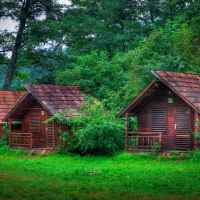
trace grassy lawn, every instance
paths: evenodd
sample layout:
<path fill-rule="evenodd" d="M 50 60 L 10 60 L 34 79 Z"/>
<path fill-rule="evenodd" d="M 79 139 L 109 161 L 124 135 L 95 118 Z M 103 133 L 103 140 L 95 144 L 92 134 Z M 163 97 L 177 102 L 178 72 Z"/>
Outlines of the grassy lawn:
<path fill-rule="evenodd" d="M 0 200 L 6 200 L 10 199 L 15 200 L 45 200 L 50 200 L 57 199 L 61 200 L 107 199 L 113 200 L 124 199 L 157 199 L 170 200 L 178 199 L 182 200 L 187 199 L 200 199 L 200 162 L 188 160 L 179 161 L 167 160 L 163 160 L 158 158 L 151 158 L 140 155 L 128 155 L 124 153 L 111 157 L 99 156 L 86 156 L 82 157 L 77 155 L 72 156 L 56 155 L 49 155 L 45 157 L 24 155 L 17 155 L 17 153 L 0 153 Z"/>

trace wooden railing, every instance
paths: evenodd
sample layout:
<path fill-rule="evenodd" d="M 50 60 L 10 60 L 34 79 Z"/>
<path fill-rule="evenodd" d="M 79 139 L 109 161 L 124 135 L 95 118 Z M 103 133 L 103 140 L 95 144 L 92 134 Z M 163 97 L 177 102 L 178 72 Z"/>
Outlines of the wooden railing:
<path fill-rule="evenodd" d="M 32 148 L 33 146 L 33 134 L 31 133 L 10 133 L 9 139 L 9 143 L 10 147 L 27 147 Z"/>
<path fill-rule="evenodd" d="M 162 136 L 162 132 L 128 132 L 126 138 L 126 150 L 130 150 L 145 149 L 150 149 L 157 143 L 159 147 L 159 150 L 161 150 L 161 144 Z"/>

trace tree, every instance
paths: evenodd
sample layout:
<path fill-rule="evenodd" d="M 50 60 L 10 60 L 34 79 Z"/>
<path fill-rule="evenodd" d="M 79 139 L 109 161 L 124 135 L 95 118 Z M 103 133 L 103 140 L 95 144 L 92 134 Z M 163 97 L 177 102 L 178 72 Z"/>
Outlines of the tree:
<path fill-rule="evenodd" d="M 68 51 L 70 50 L 78 52 L 80 54 L 78 55 L 88 53 L 95 50 L 103 50 L 108 52 L 110 57 L 114 56 L 115 52 L 126 52 L 131 49 L 137 46 L 138 41 L 142 38 L 147 37 L 144 34 L 143 27 L 138 19 L 137 0 L 117 0 L 113 1 L 105 0 L 97 0 L 99 1 L 87 0 L 83 1 L 77 0 L 73 0 L 71 6 L 66 10 L 64 22 L 66 26 L 65 33 L 66 31 L 66 44 L 69 48 Z"/>
<path fill-rule="evenodd" d="M 121 96 L 124 92 L 120 89 L 127 83 L 128 69 L 132 68 L 130 67 L 130 63 L 127 64 L 122 55 L 117 54 L 110 60 L 108 53 L 104 51 L 98 52 L 94 51 L 89 54 L 82 55 L 76 56 L 71 64 L 67 66 L 65 70 L 58 70 L 56 76 L 56 83 L 63 85 L 76 85 L 82 90 L 86 93 L 91 95 L 99 100 L 103 102 L 105 107 L 110 110 L 121 109 L 124 105 Z"/>
<path fill-rule="evenodd" d="M 5 89 L 9 89 L 14 74 L 17 68 L 21 66 L 21 67 L 31 65 L 35 66 L 39 65 L 49 70 L 52 70 L 52 66 L 47 65 L 47 60 L 54 64 L 58 60 L 51 55 L 53 51 L 50 47 L 54 47 L 54 55 L 56 51 L 56 47 L 61 43 L 61 38 L 58 28 L 54 25 L 59 22 L 62 16 L 61 7 L 56 1 L 52 0 L 41 1 L 43 0 L 2 0 L 0 4 L 1 10 L 0 14 L 0 18 L 10 18 L 17 23 L 16 28 L 16 32 L 9 32 L 5 30 L 1 32 L 0 44 L 1 54 L 7 57 L 7 60 L 3 59 L 0 60 L 1 64 L 6 64 L 8 67 L 3 87 Z M 11 56 L 9 60 L 8 58 L 8 52 L 11 52 Z"/>
<path fill-rule="evenodd" d="M 107 0 L 96 0 L 98 1 L 90 0 L 71 0 L 72 3 L 66 11 L 64 21 L 66 27 L 64 31 L 66 34 L 65 42 L 68 47 L 68 51 L 72 51 L 77 54 L 84 54 L 96 50 L 106 50 L 111 58 L 113 56 L 118 52 L 126 52 L 137 47 L 139 42 L 146 39 L 153 30 L 163 27 L 168 20 L 173 21 L 177 15 L 188 12 L 187 18 L 193 13 L 197 15 L 198 2 L 189 0 L 184 1 L 176 0 L 167 0 L 163 1 L 159 0 L 145 0 L 141 1 L 133 0 L 117 0 L 113 1 Z M 184 19 L 188 21 L 188 18 Z"/>
<path fill-rule="evenodd" d="M 128 52 L 124 57 L 132 57 L 132 69 L 129 73 L 129 78 L 128 82 L 125 87 L 126 93 L 124 96 L 124 99 L 128 104 L 153 78 L 150 71 L 153 69 L 182 72 L 189 73 L 200 73 L 200 68 L 199 66 L 200 60 L 199 56 L 200 52 L 200 39 L 199 41 L 200 30 L 199 28 L 200 20 L 199 16 L 194 16 L 191 20 L 185 21 L 185 13 L 176 16 L 173 21 L 169 21 L 161 28 L 152 32 L 146 41 L 143 41 L 137 48 L 133 50 Z"/>

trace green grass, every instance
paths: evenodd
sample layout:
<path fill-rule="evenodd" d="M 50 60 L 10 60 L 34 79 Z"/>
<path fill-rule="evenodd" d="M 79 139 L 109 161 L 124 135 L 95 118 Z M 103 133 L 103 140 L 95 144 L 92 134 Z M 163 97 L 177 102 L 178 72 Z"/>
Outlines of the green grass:
<path fill-rule="evenodd" d="M 149 200 L 153 199 L 174 200 L 178 199 L 182 200 L 186 199 L 190 200 L 193 199 L 195 200 L 200 199 L 200 162 L 188 160 L 179 161 L 167 160 L 167 161 L 156 158 L 151 158 L 140 155 L 128 155 L 124 153 L 111 157 L 101 156 L 86 156 L 82 157 L 77 155 L 66 156 L 62 155 L 50 155 L 46 157 L 24 155 L 20 152 L 4 153 L 0 152 L 0 200 L 9 199 L 14 200 L 52 200 L 56 199 L 63 200 L 107 199 L 111 200 L 126 199 L 145 199 Z M 88 173 L 92 170 L 93 174 Z"/>

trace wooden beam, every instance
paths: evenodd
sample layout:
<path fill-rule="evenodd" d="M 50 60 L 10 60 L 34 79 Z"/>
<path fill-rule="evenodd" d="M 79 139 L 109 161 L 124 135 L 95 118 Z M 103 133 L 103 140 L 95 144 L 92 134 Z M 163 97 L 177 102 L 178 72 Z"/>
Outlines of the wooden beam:
<path fill-rule="evenodd" d="M 129 122 L 128 124 L 129 113 L 126 113 L 125 116 L 126 121 L 125 134 L 125 149 L 127 152 L 128 148 L 128 130 Z"/>
<path fill-rule="evenodd" d="M 11 120 L 9 118 L 9 146 L 11 149 Z"/>

